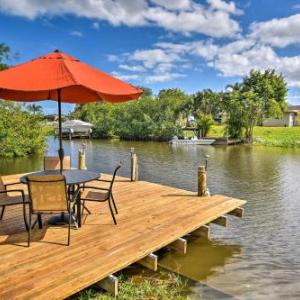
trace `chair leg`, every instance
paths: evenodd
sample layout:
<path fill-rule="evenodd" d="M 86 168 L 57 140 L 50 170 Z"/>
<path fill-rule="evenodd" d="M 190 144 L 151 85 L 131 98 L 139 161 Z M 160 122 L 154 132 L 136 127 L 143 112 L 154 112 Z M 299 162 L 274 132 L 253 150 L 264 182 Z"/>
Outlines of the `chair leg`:
<path fill-rule="evenodd" d="M 117 225 L 117 224 L 114 214 L 111 204 L 110 197 L 108 200 L 109 207 L 111 214 L 112 217 L 115 225 Z"/>
<path fill-rule="evenodd" d="M 0 220 L 2 220 L 4 215 L 5 209 L 6 206 L 2 206 L 1 215 L 0 216 Z"/>
<path fill-rule="evenodd" d="M 91 215 L 91 212 L 87 207 L 85 204 L 85 200 L 83 200 L 82 203 L 82 214 L 80 215 L 83 215 L 85 209 L 87 211 L 89 215 L 90 213 Z"/>
<path fill-rule="evenodd" d="M 29 208 L 29 217 L 28 232 L 28 247 L 30 247 L 31 237 L 31 212 Z"/>
<path fill-rule="evenodd" d="M 67 244 L 69 247 L 70 243 L 70 238 L 71 224 L 72 212 L 73 211 L 69 210 L 69 217 L 68 232 L 68 240 Z"/>
<path fill-rule="evenodd" d="M 43 227 L 42 220 L 42 215 L 40 214 L 39 213 L 37 217 L 39 228 L 40 229 L 44 228 Z"/>
<path fill-rule="evenodd" d="M 28 232 L 28 227 L 29 227 L 26 216 L 26 207 L 24 202 L 23 205 L 23 215 L 25 227 Z M 30 214 L 30 209 L 29 212 Z"/>
<path fill-rule="evenodd" d="M 118 214 L 118 212 L 115 202 L 113 195 L 113 193 L 111 193 L 111 197 L 114 208 L 115 209 L 115 213 Z"/>

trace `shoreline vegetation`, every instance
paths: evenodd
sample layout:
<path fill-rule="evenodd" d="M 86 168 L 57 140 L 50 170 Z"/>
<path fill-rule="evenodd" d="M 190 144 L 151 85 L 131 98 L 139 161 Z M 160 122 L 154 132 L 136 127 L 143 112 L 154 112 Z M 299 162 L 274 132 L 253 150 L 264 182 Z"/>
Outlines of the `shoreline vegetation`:
<path fill-rule="evenodd" d="M 300 147 L 300 126 L 296 127 L 269 127 L 255 126 L 253 132 L 253 145 L 259 145 L 275 147 L 291 148 Z M 207 137 L 216 138 L 221 138 L 224 134 L 226 127 L 222 125 L 214 125 L 210 130 Z"/>
<path fill-rule="evenodd" d="M 193 127 L 198 138 L 209 136 L 214 133 L 217 124 L 224 120 L 226 129 L 222 129 L 217 135 L 220 139 L 225 136 L 224 130 L 230 139 L 241 140 L 245 143 L 262 144 L 268 146 L 299 147 L 299 136 L 296 130 L 258 129 L 264 118 L 280 118 L 287 107 L 287 85 L 282 75 L 268 69 L 264 71 L 253 70 L 239 82 L 227 86 L 221 91 L 213 91 L 209 89 L 204 89 L 191 94 L 177 88 L 162 89 L 157 94 L 153 94 L 152 89 L 140 87 L 144 91 L 139 101 L 131 101 L 115 105 L 107 103 L 90 103 L 76 106 L 69 117 L 92 123 L 95 127 L 93 135 L 97 138 L 112 138 L 117 137 L 122 140 L 143 141 L 170 141 L 174 136 L 185 138 L 184 128 Z M 0 157 L 20 157 L 45 151 L 47 136 L 51 133 L 46 125 L 41 106 L 37 104 L 32 104 L 25 106 L 0 100 Z M 6 63 L 11 54 L 10 48 L 2 42 L 0 48 L 0 71 L 11 67 Z"/>
<path fill-rule="evenodd" d="M 69 298 L 69 300 L 87 300 L 91 299 L 98 300 L 111 300 L 116 299 L 123 300 L 146 299 L 167 299 L 182 300 L 187 299 L 188 294 L 191 292 L 189 287 L 188 280 L 172 272 L 161 270 L 156 273 L 151 273 L 146 270 L 140 270 L 135 274 L 131 274 L 127 272 L 121 272 L 118 274 L 119 286 L 119 295 L 115 298 L 108 293 L 102 290 L 95 285 Z"/>

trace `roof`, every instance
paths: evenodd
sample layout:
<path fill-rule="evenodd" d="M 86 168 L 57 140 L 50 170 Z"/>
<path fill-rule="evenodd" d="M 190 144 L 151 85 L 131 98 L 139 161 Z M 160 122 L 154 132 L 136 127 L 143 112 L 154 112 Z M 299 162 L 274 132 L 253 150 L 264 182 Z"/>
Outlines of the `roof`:
<path fill-rule="evenodd" d="M 300 111 L 300 105 L 289 105 L 287 109 L 287 111 Z"/>
<path fill-rule="evenodd" d="M 65 128 L 72 128 L 77 126 L 84 127 L 90 127 L 90 128 L 94 127 L 94 125 L 90 123 L 79 120 L 69 120 L 67 121 L 62 123 L 62 127 Z"/>

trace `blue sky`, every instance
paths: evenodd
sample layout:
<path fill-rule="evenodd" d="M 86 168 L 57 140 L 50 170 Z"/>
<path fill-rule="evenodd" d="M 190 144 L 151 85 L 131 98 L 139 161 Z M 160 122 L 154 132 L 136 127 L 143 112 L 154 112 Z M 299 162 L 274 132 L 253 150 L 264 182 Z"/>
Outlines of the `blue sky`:
<path fill-rule="evenodd" d="M 17 64 L 57 49 L 68 53 L 104 71 L 137 85 L 151 87 L 155 92 L 163 88 L 179 87 L 190 93 L 205 88 L 221 90 L 228 84 L 238 80 L 253 68 L 265 69 L 273 68 L 284 74 L 289 86 L 289 103 L 300 103 L 300 1 L 290 0 L 246 0 L 234 1 L 212 0 L 203 1 L 189 0 L 97 0 L 66 1 L 60 0 L 45 1 L 27 0 L 0 0 L 0 41 L 9 45 L 13 52 L 19 53 L 19 58 L 10 63 Z M 45 113 L 56 113 L 56 103 L 44 102 Z M 64 112 L 70 110 L 72 106 L 64 105 Z"/>

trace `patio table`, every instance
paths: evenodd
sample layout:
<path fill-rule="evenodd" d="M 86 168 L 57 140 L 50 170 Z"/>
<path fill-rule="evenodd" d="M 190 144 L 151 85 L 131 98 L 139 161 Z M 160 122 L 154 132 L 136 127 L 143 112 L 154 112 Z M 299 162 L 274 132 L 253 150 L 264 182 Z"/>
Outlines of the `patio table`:
<path fill-rule="evenodd" d="M 66 183 L 68 185 L 68 189 L 71 193 L 75 191 L 75 186 L 78 185 L 95 180 L 100 178 L 101 174 L 96 172 L 85 170 L 63 170 L 61 175 L 65 175 Z M 22 183 L 27 184 L 27 176 L 30 175 L 38 176 L 53 175 L 59 175 L 61 170 L 49 170 L 45 171 L 34 172 L 23 176 L 19 179 Z M 68 217 L 63 214 L 60 216 L 54 216 L 49 219 L 49 223 L 54 225 L 63 224 L 68 224 Z M 77 200 L 77 217 L 78 227 L 81 227 L 81 202 L 79 197 Z"/>

